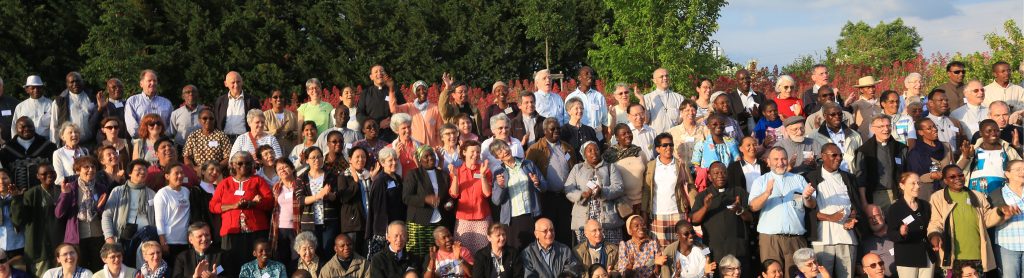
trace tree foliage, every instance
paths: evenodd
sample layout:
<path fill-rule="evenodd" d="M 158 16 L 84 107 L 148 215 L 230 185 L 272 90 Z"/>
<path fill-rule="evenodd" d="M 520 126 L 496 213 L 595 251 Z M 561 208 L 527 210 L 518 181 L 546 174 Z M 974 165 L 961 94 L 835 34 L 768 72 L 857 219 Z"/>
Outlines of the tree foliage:
<path fill-rule="evenodd" d="M 840 38 L 836 43 L 836 50 L 827 52 L 828 60 L 836 64 L 850 64 L 865 65 L 876 70 L 886 66 L 891 66 L 892 61 L 900 61 L 914 59 L 917 55 L 922 39 L 914 27 L 904 25 L 902 19 L 897 19 L 889 23 L 881 22 L 873 27 L 862 21 L 856 23 L 846 22 L 840 33 Z"/>
<path fill-rule="evenodd" d="M 676 81 L 674 87 L 678 92 L 689 86 L 688 82 L 678 82 L 698 75 L 712 73 L 720 66 L 721 58 L 714 56 L 714 42 L 710 37 L 718 28 L 717 22 L 722 7 L 727 3 L 723 0 L 657 0 L 651 1 L 605 0 L 605 4 L 612 12 L 612 23 L 603 25 L 594 36 L 595 47 L 589 53 L 590 61 L 606 80 L 614 81 L 642 82 L 651 80 L 652 66 L 667 68 Z"/>

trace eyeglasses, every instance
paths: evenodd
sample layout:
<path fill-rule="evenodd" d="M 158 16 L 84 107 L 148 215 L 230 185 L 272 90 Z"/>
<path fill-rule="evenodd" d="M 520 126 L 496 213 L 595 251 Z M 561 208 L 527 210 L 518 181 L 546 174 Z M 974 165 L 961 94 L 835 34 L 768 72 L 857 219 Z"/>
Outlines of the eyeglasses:
<path fill-rule="evenodd" d="M 985 92 L 984 88 L 978 88 L 980 89 L 975 89 L 970 92 L 976 93 L 981 92 Z"/>
<path fill-rule="evenodd" d="M 952 175 L 946 176 L 947 179 L 954 179 L 963 178 L 966 176 L 963 174 L 956 174 Z"/>
<path fill-rule="evenodd" d="M 283 97 L 279 95 L 275 95 L 270 97 L 273 99 L 280 99 Z"/>
<path fill-rule="evenodd" d="M 674 145 L 671 143 L 663 143 L 656 146 L 660 147 L 671 147 Z"/>
<path fill-rule="evenodd" d="M 797 87 L 795 86 L 780 86 L 780 88 L 785 89 L 794 89 Z"/>
<path fill-rule="evenodd" d="M 109 130 L 117 129 L 120 127 L 116 125 L 111 125 L 113 126 L 105 126 L 102 128 Z"/>
<path fill-rule="evenodd" d="M 865 265 L 869 268 L 875 269 L 873 268 L 882 268 L 886 265 L 885 264 L 883 261 L 879 261 L 874 263 L 868 264 Z"/>
<path fill-rule="evenodd" d="M 950 72 L 957 75 L 963 74 L 966 74 L 967 70 L 965 69 L 961 69 L 963 70 L 955 70 Z"/>

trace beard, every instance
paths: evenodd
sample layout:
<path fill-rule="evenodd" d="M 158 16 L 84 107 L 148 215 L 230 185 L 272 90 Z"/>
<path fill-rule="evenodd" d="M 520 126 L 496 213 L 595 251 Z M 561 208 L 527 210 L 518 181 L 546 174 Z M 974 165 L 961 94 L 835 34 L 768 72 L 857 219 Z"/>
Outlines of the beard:
<path fill-rule="evenodd" d="M 804 136 L 790 136 L 790 140 L 797 143 L 801 143 L 805 141 L 806 137 Z"/>

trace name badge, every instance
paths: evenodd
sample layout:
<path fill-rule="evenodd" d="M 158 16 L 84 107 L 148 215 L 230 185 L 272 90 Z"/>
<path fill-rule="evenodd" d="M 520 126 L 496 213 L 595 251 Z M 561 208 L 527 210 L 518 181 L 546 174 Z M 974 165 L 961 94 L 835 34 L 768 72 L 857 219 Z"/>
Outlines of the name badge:
<path fill-rule="evenodd" d="M 234 192 L 234 195 L 239 196 L 243 196 L 245 193 L 245 191 L 240 188 Z"/>
<path fill-rule="evenodd" d="M 473 178 L 476 179 L 480 179 L 484 177 L 481 174 L 477 173 L 475 174 L 473 174 Z"/>
<path fill-rule="evenodd" d="M 587 184 L 587 187 L 591 189 L 594 189 L 600 186 L 599 185 L 597 182 L 593 181 L 589 181 Z"/>
<path fill-rule="evenodd" d="M 389 181 L 388 184 L 387 189 L 392 189 L 397 187 L 397 186 L 394 181 Z"/>
<path fill-rule="evenodd" d="M 731 126 L 727 126 L 725 129 L 725 132 L 730 133 L 732 133 L 734 130 L 735 129 Z"/>
<path fill-rule="evenodd" d="M 219 142 L 217 141 L 209 141 L 208 144 L 209 147 L 217 147 L 219 146 Z"/>
<path fill-rule="evenodd" d="M 0 110 L 0 115 L 5 116 L 10 116 L 12 115 L 12 111 L 10 110 L 2 110 L 1 112 Z"/>
<path fill-rule="evenodd" d="M 123 106 L 123 104 L 119 102 L 115 102 L 113 103 L 116 109 L 117 108 L 122 108 Z"/>
<path fill-rule="evenodd" d="M 218 265 L 215 270 L 215 273 L 218 274 L 222 273 L 224 270 L 222 266 Z"/>
<path fill-rule="evenodd" d="M 270 274 L 268 273 L 263 273 L 261 277 L 262 278 L 270 278 Z"/>
<path fill-rule="evenodd" d="M 695 138 L 693 137 L 684 137 L 683 140 L 684 143 L 691 143 L 695 142 Z"/>
<path fill-rule="evenodd" d="M 902 164 L 902 159 L 898 157 L 895 158 L 895 163 L 898 164 Z"/>
<path fill-rule="evenodd" d="M 712 251 L 708 248 L 703 248 L 702 251 L 701 251 L 704 256 L 708 256 L 711 252 Z"/>
<path fill-rule="evenodd" d="M 189 183 L 189 181 L 188 177 L 183 177 L 183 181 L 181 182 L 185 183 Z"/>
<path fill-rule="evenodd" d="M 914 221 L 914 217 L 912 215 L 908 215 L 906 218 L 902 219 L 902 223 L 908 225 L 909 225 Z"/>
<path fill-rule="evenodd" d="M 950 129 L 953 133 L 957 133 L 959 132 L 959 128 L 954 126 L 952 127 L 950 127 Z"/>
<path fill-rule="evenodd" d="M 390 100 L 390 96 L 385 96 L 384 100 L 385 102 L 389 102 Z"/>
<path fill-rule="evenodd" d="M 346 143 L 345 145 L 345 149 L 351 149 L 353 145 L 351 144 L 353 143 Z"/>
<path fill-rule="evenodd" d="M 504 109 L 504 113 L 507 114 L 511 114 L 513 113 L 513 109 L 510 107 L 508 107 Z"/>
<path fill-rule="evenodd" d="M 565 160 L 568 160 L 566 161 L 570 160 L 571 156 L 570 153 L 566 152 L 565 154 L 564 152 L 564 156 L 563 154 Z"/>

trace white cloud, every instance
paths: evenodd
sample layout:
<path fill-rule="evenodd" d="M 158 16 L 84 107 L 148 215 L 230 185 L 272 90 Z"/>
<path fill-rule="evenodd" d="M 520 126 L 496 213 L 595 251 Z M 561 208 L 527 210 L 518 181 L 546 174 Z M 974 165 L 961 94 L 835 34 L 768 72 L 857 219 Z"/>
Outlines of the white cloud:
<path fill-rule="evenodd" d="M 925 53 L 942 53 L 984 51 L 988 49 L 983 40 L 984 34 L 995 32 L 1001 33 L 1003 21 L 1013 18 L 1024 24 L 1024 1 L 1012 0 L 976 1 L 972 2 L 943 0 L 822 0 L 808 2 L 804 0 L 781 0 L 775 1 L 733 0 L 722 12 L 719 30 L 715 37 L 732 60 L 741 62 L 757 58 L 764 65 L 778 64 L 783 66 L 802 54 L 821 55 L 827 47 L 833 46 L 843 25 L 848 21 L 863 21 L 873 25 L 881 21 L 890 21 L 902 17 L 906 25 L 914 27 L 923 38 L 922 47 Z"/>

